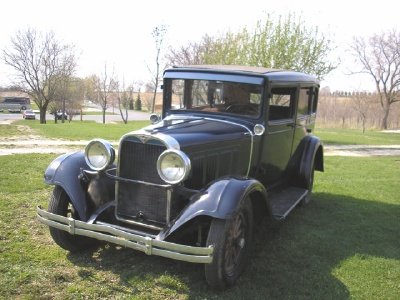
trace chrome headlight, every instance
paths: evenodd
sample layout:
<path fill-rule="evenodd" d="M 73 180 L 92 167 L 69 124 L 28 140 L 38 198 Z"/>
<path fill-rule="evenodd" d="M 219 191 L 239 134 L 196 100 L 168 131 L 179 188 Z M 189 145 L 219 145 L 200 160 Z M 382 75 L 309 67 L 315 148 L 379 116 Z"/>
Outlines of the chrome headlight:
<path fill-rule="evenodd" d="M 85 158 L 86 162 L 92 170 L 100 171 L 105 169 L 114 162 L 115 157 L 115 153 L 114 149 L 110 143 L 104 140 L 100 139 L 96 139 L 89 142 L 85 149 Z"/>
<path fill-rule="evenodd" d="M 176 184 L 181 182 L 185 180 L 188 176 L 190 172 L 191 166 L 190 159 L 182 151 L 176 150 L 165 150 L 159 157 L 157 163 L 157 169 L 158 173 L 162 180 L 170 184 Z"/>

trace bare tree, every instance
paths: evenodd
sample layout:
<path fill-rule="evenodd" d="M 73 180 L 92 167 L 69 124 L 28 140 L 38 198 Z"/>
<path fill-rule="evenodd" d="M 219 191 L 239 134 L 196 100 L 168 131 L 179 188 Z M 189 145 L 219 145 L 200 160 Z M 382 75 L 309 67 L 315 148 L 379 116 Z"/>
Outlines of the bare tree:
<path fill-rule="evenodd" d="M 366 41 L 364 38 L 359 37 L 355 37 L 353 41 L 352 50 L 353 53 L 363 68 L 357 73 L 363 73 L 368 74 L 373 78 L 379 98 L 380 104 L 383 111 L 383 116 L 381 122 L 381 129 L 388 129 L 388 119 L 391 107 L 393 103 L 400 101 L 400 33 L 395 30 L 393 30 L 387 33 L 375 34 Z"/>
<path fill-rule="evenodd" d="M 114 76 L 114 71 L 110 75 L 107 70 L 107 63 L 104 66 L 104 72 L 100 76 L 93 76 L 91 80 L 94 80 L 94 84 L 96 95 L 97 96 L 95 100 L 101 107 L 103 116 L 103 124 L 105 124 L 105 117 L 107 108 L 109 108 L 110 104 L 110 97 L 111 93 L 117 89 L 117 81 Z"/>
<path fill-rule="evenodd" d="M 355 92 L 351 98 L 353 108 L 357 113 L 362 125 L 362 132 L 365 133 L 368 113 L 370 109 L 371 96 L 370 96 L 365 92 Z"/>
<path fill-rule="evenodd" d="M 153 29 L 152 34 L 155 43 L 156 51 L 156 57 L 155 62 L 156 66 L 156 70 L 153 72 L 149 71 L 152 73 L 152 82 L 154 85 L 154 87 L 151 112 L 154 113 L 156 96 L 158 86 L 161 75 L 160 60 L 160 55 L 163 43 L 167 29 L 165 25 L 159 25 L 161 26 L 157 26 Z"/>
<path fill-rule="evenodd" d="M 77 77 L 69 77 L 68 79 L 58 85 L 57 91 L 55 96 L 55 100 L 50 103 L 48 107 L 49 112 L 54 115 L 54 120 L 57 124 L 57 114 L 60 113 L 61 119 L 63 123 L 67 120 L 71 122 L 75 114 L 77 114 L 81 110 L 85 95 L 86 91 L 85 80 Z"/>
<path fill-rule="evenodd" d="M 3 56 L 5 63 L 15 69 L 18 82 L 22 89 L 28 93 L 37 105 L 40 111 L 40 123 L 46 123 L 46 111 L 50 102 L 54 101 L 58 87 L 65 78 L 70 76 L 74 73 L 76 66 L 76 60 L 71 46 L 62 44 L 56 40 L 54 33 L 50 32 L 43 35 L 37 32 L 33 29 L 29 29 L 25 31 L 19 31 L 14 38 L 11 39 L 11 48 L 8 50 L 3 50 Z"/>
<path fill-rule="evenodd" d="M 60 74 L 60 78 L 59 83 L 57 87 L 54 102 L 59 102 L 53 107 L 57 107 L 57 110 L 62 112 L 61 117 L 62 123 L 64 123 L 65 119 L 66 106 L 66 102 L 69 97 L 70 80 L 71 80 L 70 76 L 69 76 L 65 74 Z M 57 111 L 53 111 L 54 113 L 55 119 L 56 124 L 57 122 Z"/>
<path fill-rule="evenodd" d="M 204 35 L 199 42 L 190 42 L 186 45 L 181 46 L 178 48 L 174 48 L 170 47 L 168 52 L 165 57 L 167 62 L 169 66 L 184 65 L 195 65 L 204 64 L 205 62 L 203 57 L 206 52 L 212 47 L 213 42 L 213 38 L 208 35 Z"/>
<path fill-rule="evenodd" d="M 118 102 L 118 106 L 121 117 L 125 125 L 128 121 L 128 120 L 129 97 L 125 87 L 124 79 L 123 81 L 122 87 L 122 91 L 120 90 L 118 82 L 117 85 L 117 91 L 118 97 L 117 95 Z M 123 109 L 125 110 L 123 113 Z"/>

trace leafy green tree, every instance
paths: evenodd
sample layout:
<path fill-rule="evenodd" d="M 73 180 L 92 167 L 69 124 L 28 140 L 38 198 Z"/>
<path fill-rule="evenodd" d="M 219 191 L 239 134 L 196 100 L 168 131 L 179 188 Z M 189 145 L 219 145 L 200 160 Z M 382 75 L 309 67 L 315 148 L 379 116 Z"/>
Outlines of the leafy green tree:
<path fill-rule="evenodd" d="M 140 111 L 142 110 L 142 103 L 140 93 L 140 92 L 139 90 L 137 97 L 135 101 L 135 110 Z"/>
<path fill-rule="evenodd" d="M 178 49 L 171 49 L 166 57 L 170 65 L 185 64 L 217 64 L 257 66 L 269 68 L 295 70 L 313 74 L 321 79 L 337 66 L 330 62 L 328 57 L 333 48 L 331 41 L 318 33 L 318 27 L 313 28 L 306 26 L 302 18 L 289 14 L 288 16 L 275 19 L 269 15 L 264 19 L 257 22 L 254 29 L 243 28 L 237 32 L 228 32 L 221 36 L 217 37 L 204 36 L 199 43 L 191 43 Z"/>

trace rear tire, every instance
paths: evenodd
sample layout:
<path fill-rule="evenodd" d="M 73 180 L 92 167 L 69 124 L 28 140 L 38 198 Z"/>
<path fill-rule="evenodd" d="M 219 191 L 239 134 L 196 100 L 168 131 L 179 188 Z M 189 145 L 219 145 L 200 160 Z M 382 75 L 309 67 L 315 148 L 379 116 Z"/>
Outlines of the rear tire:
<path fill-rule="evenodd" d="M 213 259 L 212 263 L 205 265 L 205 275 L 207 283 L 213 288 L 221 290 L 234 285 L 246 266 L 249 253 L 251 248 L 253 231 L 253 213 L 250 198 L 244 200 L 244 202 L 236 214 L 230 220 L 216 219 L 212 220 L 207 240 L 207 246 L 213 245 L 214 249 Z"/>
<path fill-rule="evenodd" d="M 97 240 L 82 236 L 76 235 L 72 235 L 65 231 L 57 229 L 53 227 L 49 227 L 51 235 L 55 243 L 59 245 L 62 248 L 71 252 L 76 252 L 96 246 L 98 242 Z M 79 219 L 79 217 L 72 205 L 70 199 L 64 190 L 60 186 L 56 186 L 53 191 L 49 204 L 48 211 L 54 214 L 60 215 L 66 217 L 71 217 L 75 219 Z"/>

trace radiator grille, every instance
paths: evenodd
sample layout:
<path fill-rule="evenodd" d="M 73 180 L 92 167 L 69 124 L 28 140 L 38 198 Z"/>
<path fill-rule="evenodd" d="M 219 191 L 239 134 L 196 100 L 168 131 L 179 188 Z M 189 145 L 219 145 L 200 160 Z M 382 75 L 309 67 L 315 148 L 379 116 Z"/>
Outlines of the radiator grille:
<path fill-rule="evenodd" d="M 166 223 L 167 203 L 167 190 L 160 188 L 134 183 L 118 182 L 117 207 L 117 216 L 124 218 L 140 218 L 147 221 L 162 223 Z M 120 146 L 119 169 L 119 176 L 123 178 L 131 179 L 160 184 L 165 184 L 158 175 L 156 163 L 159 156 L 165 149 L 165 146 L 155 143 L 143 143 L 138 140 L 124 140 Z"/>

